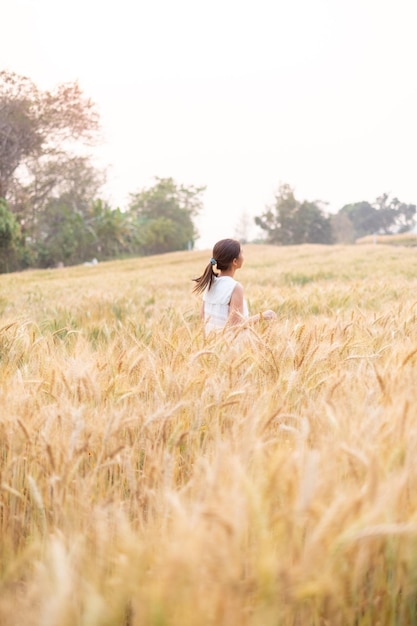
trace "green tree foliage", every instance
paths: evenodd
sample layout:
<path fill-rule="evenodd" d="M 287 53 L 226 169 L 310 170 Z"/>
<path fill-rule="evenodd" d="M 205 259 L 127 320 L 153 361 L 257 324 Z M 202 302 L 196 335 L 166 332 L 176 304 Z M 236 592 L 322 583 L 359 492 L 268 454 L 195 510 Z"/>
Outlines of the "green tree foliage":
<path fill-rule="evenodd" d="M 162 178 L 156 177 L 156 181 L 153 186 L 131 195 L 129 210 L 137 221 L 140 252 L 147 255 L 163 253 L 178 250 L 182 250 L 193 247 L 197 234 L 193 219 L 197 216 L 202 207 L 202 194 L 205 188 L 201 187 L 177 185 L 172 178 Z"/>
<path fill-rule="evenodd" d="M 291 187 L 287 184 L 283 184 L 279 188 L 275 198 L 275 203 L 272 207 L 268 207 L 262 215 L 255 217 L 255 223 L 266 232 L 266 239 L 269 244 L 286 245 L 308 243 L 323 243 L 327 244 L 332 242 L 331 222 L 316 202 L 305 201 L 301 202 L 297 200 Z"/>
<path fill-rule="evenodd" d="M 346 205 L 338 212 L 348 218 L 352 226 L 354 239 L 373 234 L 389 234 L 406 232 L 412 229 L 416 212 L 416 205 L 403 203 L 396 198 L 390 199 L 389 195 L 385 193 L 377 198 L 372 204 L 366 201 Z"/>
<path fill-rule="evenodd" d="M 12 271 L 18 268 L 21 254 L 21 236 L 20 227 L 16 220 L 15 216 L 8 210 L 7 205 L 4 199 L 0 198 L 0 273 Z"/>
<path fill-rule="evenodd" d="M 94 234 L 86 228 L 85 222 L 81 213 L 76 212 L 62 199 L 52 199 L 42 213 L 38 224 L 40 235 L 35 247 L 36 255 L 36 265 L 43 267 L 55 266 L 60 263 L 67 265 L 73 265 L 90 258 L 90 253 L 94 240 Z"/>
<path fill-rule="evenodd" d="M 51 199 L 38 221 L 39 237 L 33 250 L 37 260 L 37 265 L 41 267 L 51 267 L 60 264 L 71 265 L 96 258 L 103 260 L 108 260 L 137 253 L 138 249 L 137 240 L 137 229 L 130 216 L 119 209 L 113 209 L 105 202 L 98 198 L 84 211 L 79 211 L 70 206 L 68 198 L 63 194 L 60 198 Z"/>
<path fill-rule="evenodd" d="M 96 250 L 95 254 L 91 253 L 91 257 L 96 256 L 103 260 L 120 257 L 137 253 L 139 249 L 138 240 L 138 231 L 135 223 L 130 214 L 122 211 L 119 208 L 113 209 L 106 203 L 101 200 L 96 200 L 92 207 L 92 216 L 89 222 L 89 226 L 94 233 Z"/>
<path fill-rule="evenodd" d="M 98 173 L 91 165 L 87 158 L 77 156 L 65 160 L 57 170 L 56 163 L 50 161 L 44 169 L 42 179 L 43 194 L 39 186 L 35 189 L 40 177 L 33 181 L 28 187 L 29 191 L 33 188 L 33 194 L 28 193 L 32 199 L 31 203 L 32 213 L 26 212 L 26 218 L 22 220 L 27 247 L 30 251 L 35 264 L 42 267 L 53 266 L 59 263 L 75 264 L 97 255 L 96 236 L 90 224 L 93 218 L 93 210 L 94 200 L 102 182 Z M 36 195 L 42 206 L 41 211 L 35 199 Z"/>

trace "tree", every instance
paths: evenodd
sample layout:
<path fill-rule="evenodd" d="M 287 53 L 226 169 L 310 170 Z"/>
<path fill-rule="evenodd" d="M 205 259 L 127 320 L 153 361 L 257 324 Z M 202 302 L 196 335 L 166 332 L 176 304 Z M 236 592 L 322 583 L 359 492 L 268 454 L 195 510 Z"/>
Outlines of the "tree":
<path fill-rule="evenodd" d="M 73 265 L 92 257 L 90 253 L 94 243 L 94 234 L 87 228 L 82 215 L 76 212 L 62 199 L 52 199 L 42 213 L 39 223 L 39 228 L 41 233 L 34 249 L 36 253 L 36 265 L 43 267 L 52 267 L 60 263 L 67 265 Z"/>
<path fill-rule="evenodd" d="M 353 227 L 354 239 L 370 234 L 376 233 L 382 225 L 378 214 L 375 208 L 368 201 L 363 201 L 344 206 L 339 212 L 341 215 L 345 215 L 350 221 Z"/>
<path fill-rule="evenodd" d="M 92 216 L 89 221 L 89 225 L 95 235 L 95 245 L 96 249 L 95 254 L 91 254 L 92 257 L 96 256 L 102 259 L 110 259 L 126 255 L 134 254 L 138 252 L 138 238 L 137 227 L 129 213 L 121 211 L 119 208 L 113 209 L 106 203 L 101 200 L 96 200 L 92 207 Z"/>
<path fill-rule="evenodd" d="M 86 146 L 93 144 L 98 137 L 99 125 L 99 118 L 95 105 L 83 95 L 77 82 L 62 84 L 52 91 L 40 91 L 30 79 L 11 72 L 0 71 L 0 196 L 8 201 L 9 208 L 25 226 L 25 231 L 34 236 L 37 217 L 46 206 L 52 195 L 61 195 L 57 189 L 67 179 L 69 170 L 78 157 L 85 165 L 89 159 L 85 154 Z"/>
<path fill-rule="evenodd" d="M 85 212 L 73 209 L 64 193 L 60 198 L 52 198 L 41 215 L 38 223 L 39 235 L 35 245 L 31 247 L 33 253 L 39 266 L 44 267 L 55 266 L 60 263 L 67 265 L 72 265 L 92 259 L 107 260 L 138 253 L 138 242 L 137 227 L 128 213 L 122 212 L 119 208 L 113 209 L 101 199 L 96 199 Z"/>
<path fill-rule="evenodd" d="M 20 255 L 21 237 L 20 228 L 14 215 L 8 210 L 6 202 L 0 198 L 0 273 L 12 271 L 18 268 Z"/>
<path fill-rule="evenodd" d="M 177 250 L 182 250 L 193 247 L 198 235 L 193 220 L 198 214 L 202 207 L 202 200 L 201 196 L 206 187 L 201 187 L 177 185 L 172 178 L 162 178 L 156 177 L 156 181 L 153 186 L 131 195 L 131 200 L 129 206 L 129 211 L 136 219 L 139 232 L 139 243 L 141 254 L 157 254 Z"/>
<path fill-rule="evenodd" d="M 282 245 L 309 243 L 323 243 L 327 244 L 332 242 L 332 236 L 330 219 L 325 214 L 316 202 L 305 201 L 299 202 L 295 197 L 292 188 L 287 184 L 283 184 L 279 188 L 275 198 L 275 204 L 271 207 L 267 207 L 266 211 L 260 216 L 255 217 L 255 223 L 266 232 L 268 243 Z"/>
<path fill-rule="evenodd" d="M 388 194 L 384 193 L 375 200 L 372 204 L 366 201 L 358 202 L 346 205 L 338 213 L 344 215 L 349 219 L 352 225 L 355 239 L 374 234 L 389 234 L 406 232 L 412 228 L 414 224 L 414 219 L 416 212 L 416 205 L 401 202 L 395 197 L 391 200 Z"/>
<path fill-rule="evenodd" d="M 34 264 L 42 267 L 53 266 L 58 263 L 75 264 L 97 255 L 96 236 L 92 223 L 94 222 L 94 203 L 103 180 L 87 158 L 77 156 L 68 158 L 62 163 L 51 162 L 44 165 L 42 176 L 36 176 L 27 186 L 21 185 L 20 190 L 22 194 L 20 203 L 16 197 L 15 208 L 18 215 L 26 215 L 21 220 L 27 247 L 30 251 Z M 20 206 L 30 197 L 30 205 L 26 211 Z M 70 241 L 72 235 L 76 240 Z"/>
<path fill-rule="evenodd" d="M 406 232 L 412 229 L 415 224 L 416 206 L 415 204 L 409 204 L 402 202 L 396 197 L 390 199 L 389 194 L 385 193 L 376 199 L 373 205 L 375 209 L 384 214 L 384 220 L 383 227 L 385 230 L 385 234 Z"/>

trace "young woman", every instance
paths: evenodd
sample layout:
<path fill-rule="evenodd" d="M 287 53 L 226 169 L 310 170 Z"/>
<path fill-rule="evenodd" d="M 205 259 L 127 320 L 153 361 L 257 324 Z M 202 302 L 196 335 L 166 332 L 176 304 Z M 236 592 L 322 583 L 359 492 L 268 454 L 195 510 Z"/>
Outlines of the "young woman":
<path fill-rule="evenodd" d="M 275 311 L 269 310 L 249 317 L 247 304 L 245 299 L 242 285 L 233 278 L 237 269 L 241 268 L 244 260 L 240 244 L 236 239 L 223 239 L 216 243 L 212 252 L 212 256 L 203 274 L 199 278 L 193 279 L 197 283 L 193 291 L 197 293 L 204 293 L 201 314 L 205 324 L 205 332 L 208 333 L 212 330 L 218 330 L 223 328 L 227 325 L 232 326 L 245 321 L 254 322 L 264 319 L 276 319 Z"/>

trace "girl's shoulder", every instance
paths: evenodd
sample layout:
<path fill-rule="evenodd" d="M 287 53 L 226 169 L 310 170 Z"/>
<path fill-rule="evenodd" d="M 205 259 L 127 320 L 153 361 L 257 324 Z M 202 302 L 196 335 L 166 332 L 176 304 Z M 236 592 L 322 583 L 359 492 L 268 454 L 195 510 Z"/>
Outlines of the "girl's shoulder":
<path fill-rule="evenodd" d="M 237 285 L 237 281 L 231 277 L 227 276 L 220 277 L 215 278 L 210 288 L 211 289 L 206 290 L 203 297 L 204 301 L 223 302 L 227 303 L 230 299 L 232 293 Z"/>
<path fill-rule="evenodd" d="M 215 283 L 219 289 L 232 290 L 237 286 L 235 285 L 240 285 L 240 283 L 230 276 L 221 276 L 215 278 Z"/>
<path fill-rule="evenodd" d="M 233 277 L 229 276 L 220 276 L 215 278 L 215 282 L 216 282 L 219 284 L 230 285 L 234 285 L 238 284 L 238 280 L 237 282 Z"/>

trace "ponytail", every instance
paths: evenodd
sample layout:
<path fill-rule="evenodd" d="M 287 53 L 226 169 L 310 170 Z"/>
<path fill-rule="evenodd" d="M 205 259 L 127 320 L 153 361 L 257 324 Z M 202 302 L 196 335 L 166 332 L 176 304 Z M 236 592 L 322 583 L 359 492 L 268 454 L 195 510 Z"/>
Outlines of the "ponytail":
<path fill-rule="evenodd" d="M 194 288 L 192 292 L 199 294 L 203 292 L 206 288 L 210 289 L 211 286 L 214 279 L 218 274 L 213 270 L 215 263 L 213 263 L 214 259 L 212 259 L 206 267 L 203 274 L 199 277 L 192 280 L 197 283 Z"/>

